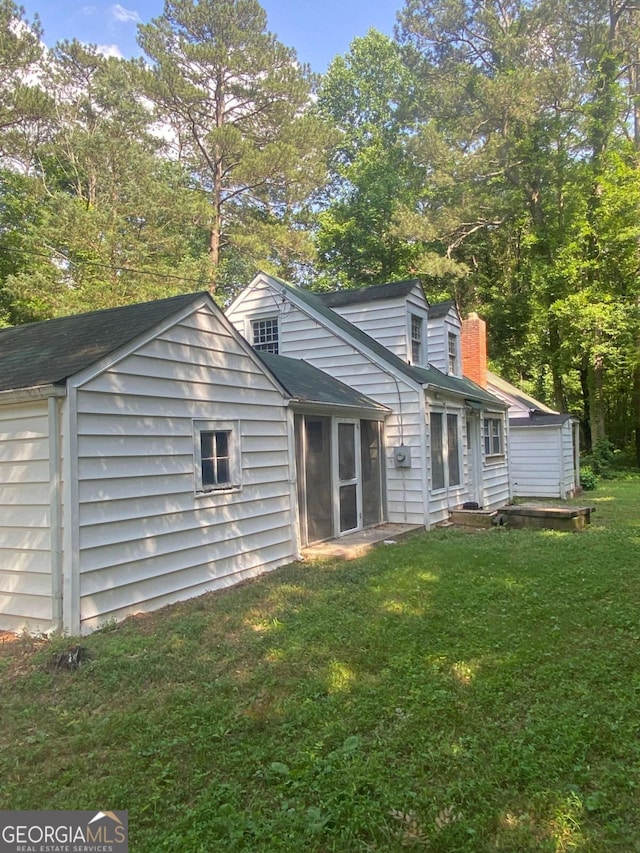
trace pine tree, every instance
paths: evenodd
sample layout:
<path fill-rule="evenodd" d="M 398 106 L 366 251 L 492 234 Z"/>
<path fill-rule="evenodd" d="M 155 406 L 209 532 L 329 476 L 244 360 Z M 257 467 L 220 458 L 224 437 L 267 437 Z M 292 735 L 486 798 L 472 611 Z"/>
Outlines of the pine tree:
<path fill-rule="evenodd" d="M 163 15 L 139 28 L 139 42 L 153 65 L 147 80 L 147 93 L 156 106 L 158 120 L 164 127 L 167 145 L 192 176 L 196 188 L 208 201 L 207 225 L 213 290 L 221 278 L 222 266 L 244 252 L 260 260 L 276 255 L 280 243 L 292 250 L 288 220 L 322 178 L 322 134 L 320 122 L 308 111 L 313 78 L 297 61 L 294 51 L 281 44 L 268 30 L 265 12 L 256 0 L 167 0 Z"/>

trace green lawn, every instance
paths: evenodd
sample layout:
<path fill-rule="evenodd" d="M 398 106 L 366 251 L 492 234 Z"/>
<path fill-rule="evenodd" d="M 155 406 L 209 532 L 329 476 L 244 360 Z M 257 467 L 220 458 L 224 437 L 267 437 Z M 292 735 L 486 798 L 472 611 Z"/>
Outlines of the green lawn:
<path fill-rule="evenodd" d="M 75 673 L 47 670 L 46 663 L 62 641 L 29 652 L 27 640 L 0 651 L 0 808 L 128 809 L 132 853 L 239 851 L 461 851 L 585 851 L 627 853 L 640 848 L 640 477 L 606 482 L 582 500 L 598 507 L 591 529 L 581 533 L 440 530 L 383 548 L 358 561 L 296 564 L 251 584 L 136 619 L 82 640 L 93 660 Z"/>

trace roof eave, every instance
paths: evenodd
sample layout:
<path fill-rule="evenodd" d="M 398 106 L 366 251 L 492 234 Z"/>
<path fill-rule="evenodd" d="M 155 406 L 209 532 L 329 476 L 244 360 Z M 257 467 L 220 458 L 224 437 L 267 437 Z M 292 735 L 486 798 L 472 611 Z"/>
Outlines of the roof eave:
<path fill-rule="evenodd" d="M 22 388 L 0 391 L 0 405 L 8 404 L 16 402 L 27 402 L 47 399 L 51 397 L 65 397 L 67 393 L 66 384 L 48 384 Z"/>
<path fill-rule="evenodd" d="M 479 397 L 474 397 L 473 393 L 463 389 L 457 390 L 444 387 L 432 382 L 425 382 L 421 385 L 425 392 L 429 391 L 435 394 L 440 394 L 452 396 L 465 401 L 472 400 L 480 405 L 482 409 L 490 411 L 507 411 L 508 405 L 498 399 L 490 400 Z"/>
<path fill-rule="evenodd" d="M 291 410 L 298 413 L 337 412 L 341 415 L 347 416 L 348 413 L 356 413 L 357 417 L 361 417 L 365 415 L 374 416 L 375 419 L 385 419 L 391 414 L 391 410 L 387 407 L 379 406 L 374 407 L 362 406 L 355 404 L 308 400 L 303 400 L 299 398 L 291 398 L 289 405 Z"/>

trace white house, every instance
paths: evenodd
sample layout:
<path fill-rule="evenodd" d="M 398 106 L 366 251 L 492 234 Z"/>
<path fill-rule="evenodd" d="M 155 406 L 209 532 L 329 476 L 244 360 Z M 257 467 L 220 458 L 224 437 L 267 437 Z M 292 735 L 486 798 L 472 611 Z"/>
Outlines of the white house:
<path fill-rule="evenodd" d="M 509 459 L 511 490 L 513 497 L 569 498 L 579 490 L 579 423 L 576 417 L 555 411 L 487 369 L 486 323 L 474 313 L 462 322 L 462 347 L 465 374 L 504 402 L 509 408 Z"/>
<path fill-rule="evenodd" d="M 431 363 L 429 348 L 429 307 L 419 281 L 413 280 L 336 293 L 312 293 L 261 272 L 227 309 L 229 319 L 257 350 L 302 359 L 377 402 L 389 412 L 385 425 L 386 445 L 380 516 L 391 522 L 420 524 L 427 527 L 447 519 L 449 511 L 471 501 L 488 508 L 505 504 L 509 499 L 506 405 L 502 401 L 462 376 L 459 323 L 447 323 L 447 356 L 440 370 Z M 307 541 L 338 535 L 367 526 L 367 519 L 357 508 L 368 491 L 366 479 L 351 468 L 346 479 L 339 463 L 340 455 L 326 450 L 317 485 L 324 493 L 324 516 L 331 515 L 335 523 L 316 529 L 312 524 Z M 355 456 L 362 452 L 362 436 L 358 447 L 356 438 Z M 318 508 L 307 507 L 308 517 Z M 328 512 L 332 503 L 339 511 Z"/>
<path fill-rule="evenodd" d="M 294 441 L 306 423 L 309 452 L 314 453 L 318 422 L 341 434 L 341 420 L 356 426 L 369 443 L 356 465 L 359 478 L 370 477 L 372 495 L 383 484 L 375 469 L 387 409 L 305 364 L 256 354 L 206 294 L 194 294 L 0 330 L 0 629 L 46 631 L 60 627 L 72 633 L 87 632 L 108 621 L 219 588 L 290 562 L 301 552 L 298 495 L 304 491 L 304 478 L 296 477 L 296 466 L 304 463 L 304 449 Z M 305 470 L 308 478 L 319 476 L 311 460 Z M 368 520 L 374 520 L 367 495 L 364 504 Z"/>

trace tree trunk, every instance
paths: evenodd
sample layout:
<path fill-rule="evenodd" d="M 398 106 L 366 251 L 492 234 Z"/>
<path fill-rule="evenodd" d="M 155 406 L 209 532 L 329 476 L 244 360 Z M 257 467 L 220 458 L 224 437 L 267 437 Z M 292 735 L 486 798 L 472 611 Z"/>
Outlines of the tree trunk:
<path fill-rule="evenodd" d="M 224 175 L 223 152 L 220 144 L 217 140 L 213 148 L 214 167 L 213 212 L 210 235 L 209 254 L 212 272 L 212 276 L 209 289 L 212 294 L 215 292 L 217 275 L 220 259 L 220 254 L 222 226 L 223 189 Z M 226 94 L 223 68 L 219 68 L 216 73 L 215 96 L 215 126 L 217 130 L 222 129 L 225 124 L 225 100 Z"/>
<path fill-rule="evenodd" d="M 583 403 L 583 413 L 582 424 L 583 440 L 582 445 L 586 452 L 591 452 L 592 446 L 590 420 L 590 397 L 588 364 L 583 363 L 579 372 Z"/>
<path fill-rule="evenodd" d="M 550 319 L 548 324 L 549 338 L 549 359 L 552 377 L 554 397 L 554 406 L 561 412 L 565 412 L 567 408 L 567 404 L 562 373 L 559 363 L 560 345 L 561 347 L 560 336 L 555 320 Z"/>
<path fill-rule="evenodd" d="M 635 367 L 633 372 L 632 407 L 632 413 L 634 421 L 634 427 L 633 431 L 635 440 L 635 449 L 636 465 L 640 468 L 640 362 Z M 638 345 L 640 348 L 640 340 L 638 340 Z"/>
<path fill-rule="evenodd" d="M 597 442 L 597 441 L 606 437 L 604 398 L 604 370 L 603 359 L 601 355 L 595 355 L 589 371 L 590 418 L 590 425 L 592 448 Z"/>

